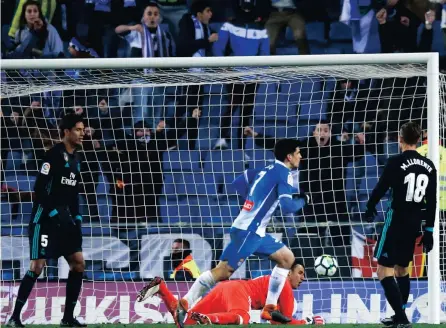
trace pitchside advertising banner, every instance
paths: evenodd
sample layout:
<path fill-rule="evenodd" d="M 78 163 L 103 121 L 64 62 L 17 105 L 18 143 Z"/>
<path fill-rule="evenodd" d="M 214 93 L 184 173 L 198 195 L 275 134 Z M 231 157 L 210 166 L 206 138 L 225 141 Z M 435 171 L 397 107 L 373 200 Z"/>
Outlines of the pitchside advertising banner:
<path fill-rule="evenodd" d="M 378 281 L 373 280 L 367 281 L 314 281 L 304 283 L 300 289 L 295 291 L 296 308 L 295 317 L 300 317 L 314 314 L 323 316 L 328 323 L 377 323 L 380 319 L 391 315 L 392 311 L 390 307 L 386 302 Z M 172 318 L 162 301 L 157 297 L 147 300 L 144 304 L 135 302 L 136 292 L 144 286 L 144 282 L 84 282 L 81 296 L 75 309 L 75 315 L 83 321 L 89 324 L 114 323 L 148 323 L 173 322 Z M 38 282 L 30 297 L 24 309 L 22 318 L 25 324 L 58 324 L 62 317 L 65 298 L 65 283 L 54 283 Z M 427 281 L 412 280 L 412 291 L 406 312 L 413 322 L 423 323 L 427 321 L 428 307 Z M 0 302 L 1 324 L 5 323 L 11 312 L 18 290 L 19 284 L 3 282 L 1 286 Z M 177 296 L 183 296 L 190 286 L 186 283 L 168 283 L 168 287 Z M 443 304 L 441 319 L 446 321 L 446 293 L 442 293 Z M 254 322 L 260 322 L 260 311 L 252 311 L 250 319 Z"/>

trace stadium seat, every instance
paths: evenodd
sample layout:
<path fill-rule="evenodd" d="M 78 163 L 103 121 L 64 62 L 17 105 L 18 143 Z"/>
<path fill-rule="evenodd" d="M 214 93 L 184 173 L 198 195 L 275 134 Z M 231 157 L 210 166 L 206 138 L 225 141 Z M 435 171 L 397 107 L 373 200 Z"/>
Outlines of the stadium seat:
<path fill-rule="evenodd" d="M 35 176 L 23 175 L 6 175 L 5 177 L 5 181 L 8 186 L 17 189 L 21 191 L 32 191 L 34 188 L 35 181 L 36 177 Z"/>
<path fill-rule="evenodd" d="M 247 154 L 250 158 L 249 162 L 248 160 L 250 170 L 251 169 L 261 169 L 268 165 L 274 163 L 275 158 L 273 152 L 268 150 L 254 149 L 255 150 L 250 150 L 246 151 Z"/>
<path fill-rule="evenodd" d="M 244 171 L 244 156 L 242 150 L 234 150 L 236 151 L 228 150 L 211 150 L 207 155 L 205 159 L 204 168 L 204 172 L 223 173 L 232 173 L 230 172 L 240 173 Z"/>
<path fill-rule="evenodd" d="M 10 203 L 5 202 L 1 202 L 1 211 L 0 215 L 1 219 L 0 221 L 3 223 L 5 223 L 10 224 L 12 219 L 11 216 L 11 207 Z"/>
<path fill-rule="evenodd" d="M 163 153 L 163 172 L 180 171 L 190 171 L 194 172 L 201 171 L 201 162 L 202 164 L 201 152 L 197 151 L 167 151 Z"/>
<path fill-rule="evenodd" d="M 168 173 L 164 174 L 164 179 L 163 194 L 170 199 L 176 198 L 178 196 L 193 195 L 212 196 L 216 197 L 217 191 L 218 176 L 210 173 L 182 173 L 178 172 L 176 173 Z"/>

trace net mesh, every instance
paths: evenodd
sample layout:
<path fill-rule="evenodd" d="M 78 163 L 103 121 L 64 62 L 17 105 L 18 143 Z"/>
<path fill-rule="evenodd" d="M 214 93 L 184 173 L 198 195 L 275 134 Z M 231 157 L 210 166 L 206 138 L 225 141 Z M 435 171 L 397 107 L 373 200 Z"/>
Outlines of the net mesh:
<path fill-rule="evenodd" d="M 84 160 L 82 164 L 81 204 L 83 215 L 83 250 L 86 261 L 85 282 L 75 314 L 89 323 L 118 322 L 153 322 L 173 320 L 157 297 L 144 304 L 134 303 L 136 291 L 142 287 L 145 279 L 160 276 L 165 278 L 174 294 L 182 296 L 190 284 L 181 276 L 173 276 L 180 259 L 190 252 L 200 271 L 208 270 L 216 264 L 223 249 L 229 242 L 229 228 L 244 202 L 230 183 L 246 169 L 263 167 L 275 161 L 272 150 L 275 140 L 286 137 L 301 139 L 303 159 L 300 170 L 300 187 L 311 194 L 313 203 L 294 215 L 284 215 L 278 208 L 268 229 L 276 238 L 282 240 L 306 266 L 308 282 L 296 292 L 297 308 L 296 315 L 323 314 L 328 322 L 374 322 L 391 313 L 376 278 L 376 260 L 372 257 L 377 237 L 383 226 L 386 198 L 380 203 L 378 216 L 372 225 L 363 221 L 362 214 L 371 191 L 377 182 L 388 157 L 398 152 L 398 128 L 404 121 L 415 120 L 427 130 L 426 65 L 352 65 L 295 67 L 221 68 L 190 70 L 157 69 L 149 72 L 140 70 L 22 70 L 2 72 L 2 183 L 1 224 L 2 324 L 11 312 L 19 281 L 29 266 L 28 223 L 31 215 L 33 186 L 45 152 L 59 141 L 57 127 L 61 117 L 68 112 L 76 112 L 85 118 L 86 133 L 81 153 Z M 58 323 L 61 318 L 65 286 L 59 279 L 67 278 L 69 269 L 64 259 L 49 261 L 22 315 L 27 323 Z M 408 310 L 410 317 L 419 322 L 427 320 L 427 281 L 415 278 L 426 276 L 425 257 L 420 247 L 416 247 L 414 260 L 411 265 L 412 293 Z M 253 255 L 237 269 L 234 278 L 251 278 L 270 273 L 273 266 L 268 260 Z M 317 276 L 313 268 L 315 258 L 323 254 L 332 254 L 340 265 L 333 279 Z M 445 77 L 441 75 L 441 136 L 444 141 Z M 445 241 L 441 239 L 441 271 L 445 275 Z M 441 226 L 445 226 L 445 216 L 441 211 Z M 251 319 L 258 320 L 259 314 L 254 311 Z"/>

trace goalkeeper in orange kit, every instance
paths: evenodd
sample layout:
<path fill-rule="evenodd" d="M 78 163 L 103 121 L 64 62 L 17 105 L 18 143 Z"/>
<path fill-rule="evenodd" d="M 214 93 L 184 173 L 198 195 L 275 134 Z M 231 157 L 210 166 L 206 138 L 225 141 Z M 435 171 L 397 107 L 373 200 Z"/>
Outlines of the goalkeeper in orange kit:
<path fill-rule="evenodd" d="M 238 325 L 245 324 L 249 324 L 250 320 L 249 310 L 261 310 L 265 306 L 270 276 L 264 276 L 250 280 L 235 280 L 222 282 L 212 289 L 207 295 L 188 311 L 187 315 L 184 322 L 185 325 L 204 324 L 217 324 L 228 325 L 233 324 Z M 278 302 L 279 309 L 283 315 L 292 318 L 294 307 L 294 298 L 292 289 L 298 288 L 305 278 L 305 271 L 303 265 L 296 260 L 291 268 L 285 285 L 280 295 Z M 168 289 L 164 281 L 160 277 L 156 277 L 139 292 L 137 300 L 142 301 L 152 296 L 157 295 L 161 297 L 165 303 L 169 311 L 177 321 L 176 310 L 178 301 Z M 288 324 L 294 325 L 315 324 L 324 324 L 323 318 L 319 316 L 299 320 L 293 319 Z"/>

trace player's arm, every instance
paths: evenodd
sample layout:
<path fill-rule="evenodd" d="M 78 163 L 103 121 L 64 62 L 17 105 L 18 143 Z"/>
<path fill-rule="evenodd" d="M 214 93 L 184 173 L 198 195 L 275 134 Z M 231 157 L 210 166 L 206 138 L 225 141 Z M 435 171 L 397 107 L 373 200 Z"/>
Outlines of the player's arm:
<path fill-rule="evenodd" d="M 290 213 L 294 213 L 298 211 L 306 205 L 306 198 L 302 197 L 295 199 L 294 200 L 292 195 L 296 192 L 296 189 L 290 185 L 287 181 L 280 181 L 278 185 L 278 194 L 280 206 L 284 214 Z"/>
<path fill-rule="evenodd" d="M 298 320 L 293 318 L 294 304 L 294 297 L 292 289 L 290 284 L 289 283 L 285 283 L 285 285 L 279 297 L 278 302 L 278 308 L 281 313 L 285 316 L 292 319 L 288 324 L 291 325 L 303 325 L 307 323 L 307 321 L 305 320 Z M 271 324 L 280 324 L 282 323 L 271 321 Z"/>
<path fill-rule="evenodd" d="M 43 212 L 48 214 L 51 218 L 52 217 L 58 214 L 57 209 L 53 206 L 51 198 L 49 196 L 51 185 L 53 181 L 54 174 L 57 169 L 56 166 L 57 162 L 55 153 L 47 153 L 44 158 L 43 162 L 37 177 L 34 188 L 35 194 L 35 199 L 36 203 L 43 207 Z"/>
<path fill-rule="evenodd" d="M 429 182 L 427 186 L 426 195 L 426 220 L 425 231 L 433 231 L 435 223 L 435 217 L 437 202 L 436 203 L 437 197 L 437 172 L 435 168 L 434 168 L 431 173 L 429 177 Z"/>
<path fill-rule="evenodd" d="M 69 204 L 70 212 L 73 218 L 74 220 L 75 218 L 75 223 L 80 226 L 80 225 L 82 222 L 82 216 L 80 212 L 79 199 L 79 189 L 80 183 L 78 183 L 77 186 L 77 191 L 76 196 L 71 199 Z M 79 171 L 79 179 L 81 179 L 81 176 Z M 81 162 L 79 160 L 79 168 L 80 166 Z"/>
<path fill-rule="evenodd" d="M 248 194 L 249 190 L 249 188 L 256 175 L 258 174 L 259 170 L 253 169 L 247 169 L 232 182 L 232 184 L 236 190 L 239 195 L 246 198 Z"/>
<path fill-rule="evenodd" d="M 391 186 L 392 177 L 395 173 L 395 165 L 393 160 L 390 158 L 377 184 L 373 190 L 367 204 L 367 211 L 375 211 L 376 206 L 380 200 L 385 194 Z"/>

